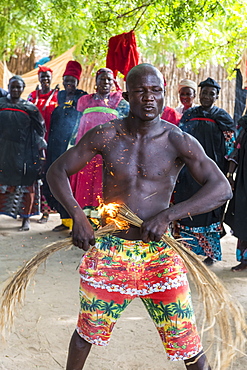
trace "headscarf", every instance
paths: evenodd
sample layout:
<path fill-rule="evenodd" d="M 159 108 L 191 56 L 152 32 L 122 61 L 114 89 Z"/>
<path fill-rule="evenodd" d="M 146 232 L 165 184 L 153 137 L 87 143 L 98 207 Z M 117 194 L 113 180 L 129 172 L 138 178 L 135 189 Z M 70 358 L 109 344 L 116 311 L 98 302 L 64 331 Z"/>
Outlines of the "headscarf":
<path fill-rule="evenodd" d="M 192 88 L 195 92 L 196 94 L 197 88 L 197 84 L 193 81 L 189 79 L 184 79 L 180 81 L 178 85 L 178 92 L 182 89 L 180 88 L 187 87 Z"/>
<path fill-rule="evenodd" d="M 38 74 L 42 73 L 40 72 L 45 72 L 49 71 L 49 72 L 53 73 L 53 70 L 48 67 L 47 67 L 43 65 L 39 65 Z"/>
<path fill-rule="evenodd" d="M 105 73 L 110 73 L 112 75 L 113 81 L 115 85 L 117 91 L 121 91 L 122 90 L 117 81 L 114 77 L 113 71 L 111 69 L 107 68 L 103 68 L 99 69 L 96 73 L 96 81 L 97 83 L 97 79 L 100 74 Z"/>
<path fill-rule="evenodd" d="M 80 80 L 81 72 L 82 72 L 82 68 L 80 63 L 76 61 L 72 61 L 72 60 L 67 63 L 66 68 L 63 74 L 63 78 L 65 76 L 71 76 L 75 77 L 78 81 Z"/>

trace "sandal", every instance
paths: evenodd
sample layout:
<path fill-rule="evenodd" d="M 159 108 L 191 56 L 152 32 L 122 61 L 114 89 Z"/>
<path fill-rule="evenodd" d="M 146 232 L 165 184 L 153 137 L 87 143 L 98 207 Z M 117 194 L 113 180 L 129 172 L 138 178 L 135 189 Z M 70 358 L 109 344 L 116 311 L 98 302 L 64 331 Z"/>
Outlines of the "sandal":
<path fill-rule="evenodd" d="M 231 271 L 235 272 L 242 271 L 247 269 L 247 262 L 242 262 L 236 266 L 232 267 L 231 270 Z"/>
<path fill-rule="evenodd" d="M 29 231 L 30 227 L 30 220 L 27 218 L 23 218 L 22 225 L 20 229 L 19 227 L 19 231 Z"/>
<path fill-rule="evenodd" d="M 65 224 L 61 224 L 52 229 L 52 231 L 56 232 L 65 231 L 63 230 L 67 230 L 70 228 L 64 225 Z"/>
<path fill-rule="evenodd" d="M 49 214 L 43 214 L 42 216 L 37 222 L 42 224 L 47 222 L 49 218 Z"/>
<path fill-rule="evenodd" d="M 216 261 L 211 258 L 212 257 L 207 257 L 204 261 L 203 259 L 203 263 L 207 266 L 210 266 L 214 264 Z"/>

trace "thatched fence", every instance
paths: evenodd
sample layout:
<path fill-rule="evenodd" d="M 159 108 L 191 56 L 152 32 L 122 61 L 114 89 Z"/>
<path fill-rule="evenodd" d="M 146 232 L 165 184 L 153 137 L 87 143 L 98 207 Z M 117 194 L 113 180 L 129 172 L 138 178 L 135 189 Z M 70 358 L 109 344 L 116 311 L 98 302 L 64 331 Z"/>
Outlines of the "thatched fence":
<path fill-rule="evenodd" d="M 176 60 L 177 59 L 173 58 L 168 66 L 166 66 L 159 68 L 165 77 L 167 82 L 166 95 L 166 105 L 173 107 L 177 107 L 179 100 L 177 88 L 179 81 L 185 78 L 189 78 L 197 83 L 197 85 L 208 77 L 215 79 L 221 87 L 219 98 L 216 105 L 224 109 L 232 116 L 234 112 L 235 98 L 235 88 L 236 80 L 235 78 L 229 79 L 226 71 L 223 67 L 219 66 L 214 66 L 209 64 L 204 68 L 199 69 L 198 73 L 196 73 L 189 71 L 184 68 L 176 68 Z M 195 102 L 199 104 L 198 95 Z"/>
<path fill-rule="evenodd" d="M 197 74 L 184 68 L 178 68 L 176 65 L 176 60 L 174 57 L 168 66 L 158 67 L 163 74 L 167 82 L 166 91 L 166 96 L 165 101 L 166 105 L 175 108 L 179 103 L 179 99 L 177 87 L 180 80 L 187 78 L 195 81 L 197 85 L 208 77 L 215 79 L 220 85 L 221 89 L 217 105 L 218 106 L 224 109 L 232 116 L 233 116 L 235 100 L 235 84 L 236 82 L 235 78 L 229 80 L 225 69 L 220 66 L 215 66 L 208 64 L 205 68 L 201 68 Z M 92 65 L 83 67 L 83 73 L 80 81 L 79 88 L 93 94 L 95 86 L 95 79 L 94 64 Z M 122 88 L 125 89 L 125 84 L 122 78 L 118 81 Z M 198 95 L 195 102 L 199 104 Z"/>
<path fill-rule="evenodd" d="M 179 100 L 177 88 L 179 81 L 184 78 L 188 78 L 195 81 L 198 84 L 207 77 L 211 77 L 217 81 L 221 86 L 221 90 L 217 105 L 225 110 L 233 116 L 235 100 L 235 84 L 236 82 L 235 77 L 229 80 L 225 69 L 220 66 L 214 66 L 209 64 L 204 68 L 199 69 L 198 73 L 195 73 L 184 68 L 178 68 L 177 65 L 175 56 L 169 54 L 169 64 L 165 66 L 157 66 L 157 68 L 161 70 L 167 82 L 165 103 L 166 105 L 174 108 L 179 104 Z M 10 71 L 14 74 L 23 74 L 33 69 L 34 63 L 34 44 L 32 41 L 29 45 L 25 45 L 24 48 L 16 50 L 16 55 L 10 59 L 7 65 Z M 95 92 L 95 63 L 88 65 L 85 61 L 85 65 L 82 64 L 83 70 L 82 76 L 78 87 L 90 93 Z M 125 89 L 125 82 L 120 77 L 119 83 L 123 90 Z M 56 84 L 59 83 L 61 88 L 63 88 L 59 77 L 59 81 L 52 81 Z M 62 67 L 61 76 L 65 68 L 66 61 Z M 198 95 L 195 102 L 199 104 Z M 36 85 L 32 87 L 35 89 Z"/>

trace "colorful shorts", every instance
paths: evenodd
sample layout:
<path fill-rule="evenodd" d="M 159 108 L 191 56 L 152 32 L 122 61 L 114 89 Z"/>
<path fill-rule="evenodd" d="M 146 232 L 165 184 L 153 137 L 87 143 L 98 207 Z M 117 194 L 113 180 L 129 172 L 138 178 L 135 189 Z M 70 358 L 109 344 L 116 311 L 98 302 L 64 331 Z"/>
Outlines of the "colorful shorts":
<path fill-rule="evenodd" d="M 184 265 L 180 257 L 168 246 L 162 242 L 155 242 L 145 243 L 139 240 L 133 241 L 122 239 L 115 236 L 107 236 L 97 240 L 96 245 L 83 256 L 79 270 L 81 278 L 80 291 L 80 302 L 81 308 L 78 320 L 77 329 L 78 334 L 88 342 L 99 345 L 104 345 L 108 344 L 115 323 L 129 303 L 136 297 L 140 297 L 154 322 L 159 333 L 167 353 L 168 359 L 173 360 L 184 360 L 192 357 L 199 353 L 202 349 L 196 326 L 191 300 L 191 296 Z"/>

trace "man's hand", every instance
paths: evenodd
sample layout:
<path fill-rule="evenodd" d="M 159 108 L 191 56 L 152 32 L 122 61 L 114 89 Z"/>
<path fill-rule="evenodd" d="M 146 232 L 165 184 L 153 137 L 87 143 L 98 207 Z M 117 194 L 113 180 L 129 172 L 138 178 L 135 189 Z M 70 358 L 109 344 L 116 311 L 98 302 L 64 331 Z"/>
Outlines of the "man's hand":
<path fill-rule="evenodd" d="M 73 221 L 72 237 L 73 243 L 77 247 L 86 251 L 92 246 L 95 244 L 95 240 L 94 231 L 92 227 L 87 219 L 85 215 L 84 214 L 83 220 L 81 217 L 79 220 L 75 219 Z"/>
<path fill-rule="evenodd" d="M 165 210 L 152 217 L 145 221 L 143 223 L 141 227 L 141 237 L 143 241 L 147 243 L 151 241 L 158 242 L 162 239 L 161 238 L 166 231 L 169 225 L 170 221 L 168 216 L 169 210 L 169 208 Z"/>

